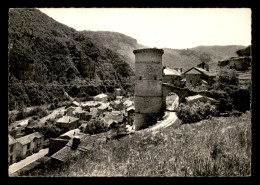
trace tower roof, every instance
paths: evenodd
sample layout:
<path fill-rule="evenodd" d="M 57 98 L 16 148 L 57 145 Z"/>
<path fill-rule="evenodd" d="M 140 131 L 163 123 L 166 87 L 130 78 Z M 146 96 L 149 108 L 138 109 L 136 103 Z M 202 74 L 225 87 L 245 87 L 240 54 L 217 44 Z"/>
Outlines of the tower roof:
<path fill-rule="evenodd" d="M 147 48 L 143 49 L 138 49 L 133 51 L 134 54 L 141 53 L 147 53 L 156 52 L 161 54 L 161 56 L 164 52 L 164 50 L 156 48 Z"/>

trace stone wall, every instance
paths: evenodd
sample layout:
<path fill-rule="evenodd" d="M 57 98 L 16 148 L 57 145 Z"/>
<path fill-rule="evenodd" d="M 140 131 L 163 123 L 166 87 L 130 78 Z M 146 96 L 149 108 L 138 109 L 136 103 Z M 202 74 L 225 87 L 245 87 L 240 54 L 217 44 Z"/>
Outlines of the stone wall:
<path fill-rule="evenodd" d="M 201 74 L 187 74 L 185 75 L 186 79 L 186 86 L 188 87 L 192 86 L 195 87 L 198 82 L 199 82 L 201 78 Z"/>

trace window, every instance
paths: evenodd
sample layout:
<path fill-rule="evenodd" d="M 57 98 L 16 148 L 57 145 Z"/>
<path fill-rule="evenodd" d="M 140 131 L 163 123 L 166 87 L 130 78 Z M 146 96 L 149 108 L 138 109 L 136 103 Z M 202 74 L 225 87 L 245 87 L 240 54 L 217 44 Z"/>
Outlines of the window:
<path fill-rule="evenodd" d="M 139 80 L 142 80 L 142 77 L 140 75 Z"/>
<path fill-rule="evenodd" d="M 10 148 L 10 152 L 13 152 L 14 145 L 11 145 Z"/>
<path fill-rule="evenodd" d="M 30 144 L 31 143 L 27 144 L 27 150 L 30 149 Z"/>
<path fill-rule="evenodd" d="M 10 164 L 14 163 L 13 162 L 13 156 L 11 154 L 10 159 Z"/>
<path fill-rule="evenodd" d="M 157 80 L 157 78 L 158 77 L 154 76 L 154 80 Z"/>

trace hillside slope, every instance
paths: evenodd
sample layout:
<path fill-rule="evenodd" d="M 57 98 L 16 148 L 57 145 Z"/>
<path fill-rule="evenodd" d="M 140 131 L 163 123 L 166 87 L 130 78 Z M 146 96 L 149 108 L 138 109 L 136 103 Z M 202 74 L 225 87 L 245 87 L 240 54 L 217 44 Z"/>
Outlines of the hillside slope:
<path fill-rule="evenodd" d="M 121 59 L 124 59 L 134 70 L 134 63 L 135 57 L 133 53 L 133 50 L 142 48 L 146 48 L 145 47 L 137 43 L 137 40 L 133 38 L 123 34 L 122 33 L 105 31 L 83 31 L 80 33 L 82 33 L 86 36 L 92 38 L 93 42 L 102 47 L 110 48 L 110 49 L 119 54 L 124 58 Z"/>
<path fill-rule="evenodd" d="M 209 120 L 205 120 L 192 124 L 176 124 L 157 133 L 145 132 L 124 137 L 118 140 L 110 140 L 103 144 L 98 144 L 87 152 L 70 161 L 60 169 L 41 170 L 28 174 L 31 176 L 69 177 L 75 176 L 79 177 L 108 176 L 116 177 L 114 176 L 134 177 L 138 176 L 169 177 L 195 177 L 202 176 L 207 177 L 212 176 L 216 177 L 247 176 L 251 176 L 251 112 L 246 112 L 240 117 L 220 117 Z"/>
<path fill-rule="evenodd" d="M 164 49 L 163 61 L 163 65 L 173 68 L 182 68 L 185 70 L 198 64 L 203 61 L 209 62 L 210 67 L 213 71 L 216 69 L 218 61 L 230 57 L 237 56 L 236 52 L 237 50 L 245 48 L 245 46 L 233 45 L 226 46 L 200 46 L 193 48 L 185 49 L 181 49 L 161 48 Z M 135 58 L 134 57 L 133 50 L 138 49 L 145 48 L 146 46 L 140 45 L 136 39 L 120 33 L 115 32 L 101 31 L 82 31 L 86 36 L 91 38 L 97 44 L 104 47 L 109 48 L 117 53 L 122 56 L 134 70 L 134 62 Z"/>
<path fill-rule="evenodd" d="M 73 29 L 54 20 L 43 13 L 36 9 L 10 9 L 9 14 L 9 33 L 8 38 L 9 44 L 8 48 L 9 64 L 9 102 L 9 106 L 14 107 L 13 103 L 29 105 L 38 105 L 47 102 L 51 102 L 54 97 L 45 97 L 46 100 L 37 96 L 44 96 L 44 94 L 37 95 L 37 92 L 32 93 L 30 89 L 34 89 L 35 92 L 39 90 L 38 84 L 58 83 L 62 85 L 73 85 L 78 84 L 89 85 L 94 79 L 105 80 L 107 85 L 116 86 L 122 86 L 121 81 L 134 73 L 128 64 L 115 52 L 107 48 L 95 44 L 92 39 L 87 37 L 83 34 Z M 47 86 L 42 86 L 40 91 L 47 93 L 45 87 Z M 29 88 L 27 84 L 34 84 L 34 87 Z M 60 94 L 58 98 L 61 98 L 61 92 Z"/>

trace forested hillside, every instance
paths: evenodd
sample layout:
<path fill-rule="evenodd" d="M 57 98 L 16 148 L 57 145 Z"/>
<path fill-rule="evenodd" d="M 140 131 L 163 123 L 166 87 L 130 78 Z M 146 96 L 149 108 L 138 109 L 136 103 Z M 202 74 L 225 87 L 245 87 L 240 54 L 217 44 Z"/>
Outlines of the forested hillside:
<path fill-rule="evenodd" d="M 82 96 L 93 95 L 102 91 L 113 91 L 113 87 L 125 85 L 121 82 L 134 73 L 128 64 L 116 53 L 109 49 L 96 44 L 84 34 L 73 29 L 54 20 L 43 13 L 36 9 L 10 9 L 9 15 L 8 42 L 9 40 L 8 51 L 9 60 L 8 64 L 9 75 L 8 80 L 9 110 L 13 109 L 20 105 L 38 105 L 54 101 L 55 99 L 62 100 L 64 89 L 72 96 Z M 99 80 L 99 86 L 97 86 L 95 79 Z"/>
<path fill-rule="evenodd" d="M 134 69 L 134 63 L 135 57 L 132 50 L 144 48 L 146 47 L 142 45 L 137 43 L 137 40 L 121 33 L 105 31 L 83 31 L 82 33 L 88 37 L 92 38 L 93 42 L 94 42 L 100 46 L 102 46 L 110 49 L 116 52 L 122 56 L 125 61 Z"/>

